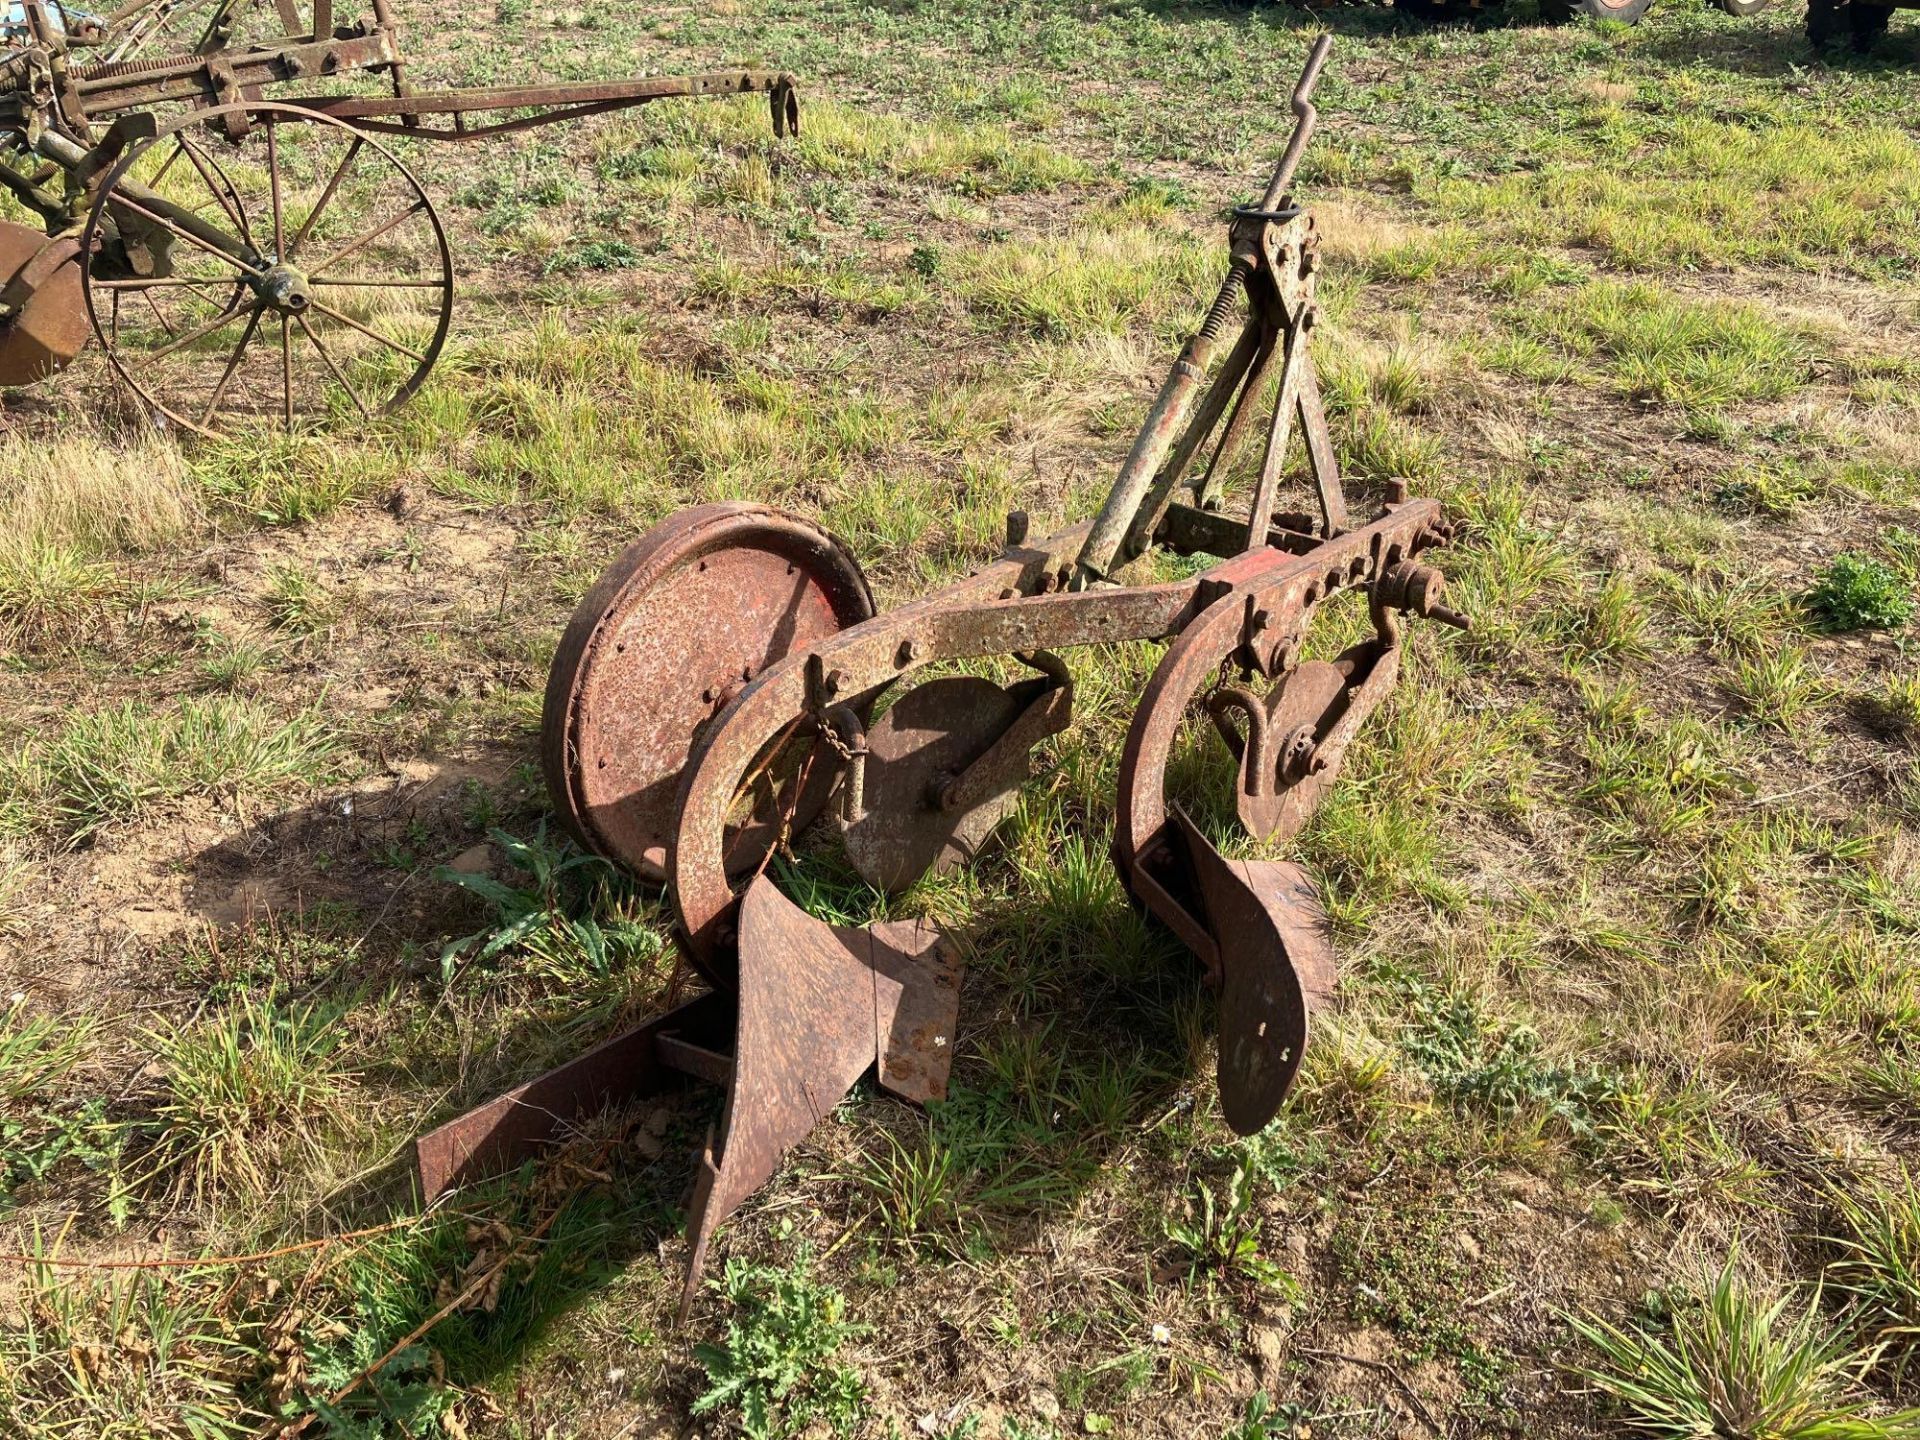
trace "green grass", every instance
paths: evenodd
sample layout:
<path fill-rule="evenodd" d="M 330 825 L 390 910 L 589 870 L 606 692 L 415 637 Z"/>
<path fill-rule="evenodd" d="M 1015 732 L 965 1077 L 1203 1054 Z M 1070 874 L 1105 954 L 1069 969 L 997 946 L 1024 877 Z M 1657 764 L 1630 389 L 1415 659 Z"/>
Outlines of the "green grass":
<path fill-rule="evenodd" d="M 117 707 L 75 715 L 43 743 L 26 747 L 15 763 L 12 799 L 28 811 L 47 811 L 73 836 L 84 836 L 106 825 L 139 817 L 169 803 L 202 797 L 249 805 L 324 779 L 337 745 L 316 712 L 309 710 L 283 716 L 257 701 L 235 697 L 186 698 L 162 709 L 131 701 Z"/>
<path fill-rule="evenodd" d="M 1764 265 L 1812 271 L 1834 262 L 1874 277 L 1920 260 L 1894 218 L 1920 194 L 1920 146 L 1906 128 L 1866 118 L 1833 127 L 1792 114 L 1779 102 L 1760 102 L 1771 114 L 1738 120 L 1713 112 L 1719 77 L 1682 73 L 1663 77 L 1630 108 L 1615 106 L 1589 112 L 1541 167 L 1487 180 L 1438 179 L 1425 188 L 1431 203 L 1494 226 L 1499 233 L 1529 244 L 1588 246 L 1622 269 L 1660 272 Z M 1625 163 L 1643 146 L 1660 156 L 1658 166 Z"/>
<path fill-rule="evenodd" d="M 1121 334 L 1138 321 L 1167 326 L 1174 315 L 1204 301 L 1201 291 L 1216 283 L 1221 270 L 1218 252 L 1166 227 L 1127 224 L 1086 228 L 1067 236 L 1041 242 L 1009 241 L 966 252 L 947 261 L 941 270 L 968 305 L 985 318 L 1046 339 L 1073 339 L 1096 333 Z"/>
<path fill-rule="evenodd" d="M 1791 732 L 1831 694 L 1804 647 L 1786 644 L 1753 657 L 1737 658 L 1732 688 L 1756 723 Z"/>
<path fill-rule="evenodd" d="M 1599 279 L 1558 295 L 1537 298 L 1517 319 L 1522 330 L 1554 343 L 1570 355 L 1598 362 L 1624 397 L 1632 400 L 1710 411 L 1738 402 L 1780 398 L 1806 383 L 1808 359 L 1805 342 L 1758 306 L 1720 301 L 1694 301 L 1647 283 Z"/>
<path fill-rule="evenodd" d="M 198 521 L 199 512 L 176 453 L 149 445 L 117 449 L 78 426 L 74 435 L 47 444 L 12 435 L 0 442 L 0 462 L 12 478 L 5 496 L 0 498 L 0 642 L 11 648 L 41 649 L 80 638 L 101 627 L 116 603 L 139 594 L 113 561 L 178 540 Z"/>
<path fill-rule="evenodd" d="M 0 622 L 5 622 L 19 644 L 38 645 L 72 635 L 89 616 L 123 591 L 122 581 L 112 566 L 87 558 L 85 552 L 39 539 L 13 549 L 0 562 Z"/>
<path fill-rule="evenodd" d="M 1841 1224 L 1831 1243 L 1836 1253 L 1826 1268 L 1826 1281 L 1849 1301 L 1852 1321 L 1866 1344 L 1874 1347 L 1878 1362 L 1897 1376 L 1907 1376 L 1920 1362 L 1920 1193 L 1910 1175 L 1902 1175 L 1902 1183 L 1883 1191 L 1842 1189 L 1833 1196 Z"/>
<path fill-rule="evenodd" d="M 345 447 L 334 441 L 307 434 L 288 436 L 267 426 L 216 441 L 196 450 L 191 459 L 192 473 L 214 504 L 249 520 L 270 524 L 291 524 L 318 519 L 390 485 L 396 477 L 397 464 L 377 446 Z"/>
<path fill-rule="evenodd" d="M 23 1434 L 162 1437 L 166 1440 L 220 1440 L 252 1434 L 269 1416 L 240 1397 L 241 1357 L 265 1340 L 257 1324 L 236 1324 L 222 1289 L 184 1282 L 176 1272 L 138 1272 L 89 1276 L 47 1265 L 25 1270 L 26 1305 L 20 1321 L 0 1332 L 0 1406 Z"/>
<path fill-rule="evenodd" d="M 1670 1437 L 1725 1436 L 1732 1440 L 1897 1440 L 1920 1433 L 1920 1410 L 1886 1414 L 1860 1390 L 1858 1380 L 1867 1358 L 1852 1349 L 1845 1334 L 1830 1329 L 1814 1303 L 1756 1293 L 1729 1262 L 1697 1295 L 1677 1296 L 1664 1326 L 1635 1332 L 1596 1319 L 1575 1319 L 1574 1329 L 1599 1357 L 1580 1374 L 1615 1402 L 1627 1426 L 1640 1433 Z"/>
<path fill-rule="evenodd" d="M 254 1202 L 288 1193 L 301 1166 L 323 1158 L 335 1133 L 352 1128 L 343 1051 L 347 1037 L 339 1012 L 310 1002 L 281 1004 L 271 994 L 261 999 L 245 994 L 202 1019 L 147 1034 L 163 1080 L 147 1126 L 152 1132 L 151 1147 L 141 1160 L 143 1183 L 189 1193 L 202 1200 L 219 1191 Z"/>
<path fill-rule="evenodd" d="M 958 1217 L 954 1180 L 955 1159 L 952 1151 L 931 1134 L 924 1145 L 907 1146 L 888 1133 L 886 1150 L 877 1150 L 862 1161 L 855 1179 L 871 1200 L 875 1219 L 888 1238 L 912 1247 L 923 1241 L 936 1242 L 953 1231 Z"/>
<path fill-rule="evenodd" d="M 323 578 L 298 562 L 278 562 L 267 571 L 264 604 L 271 627 L 296 635 L 311 635 L 327 630 L 341 619 L 343 607 L 340 595 L 328 588 Z"/>

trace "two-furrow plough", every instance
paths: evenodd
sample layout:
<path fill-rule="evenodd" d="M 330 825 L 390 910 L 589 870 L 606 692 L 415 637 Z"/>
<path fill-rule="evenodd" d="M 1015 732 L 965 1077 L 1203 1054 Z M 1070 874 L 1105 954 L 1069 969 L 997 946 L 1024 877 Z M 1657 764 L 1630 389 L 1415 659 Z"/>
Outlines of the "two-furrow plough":
<path fill-rule="evenodd" d="M 1321 39 L 1292 98 L 1296 129 L 1262 200 L 1233 214 L 1228 273 L 1203 324 L 1177 357 L 1097 518 L 1036 541 L 1014 515 L 1003 554 L 965 580 L 883 615 L 847 547 L 809 521 L 754 504 L 708 504 L 675 515 L 628 548 L 580 604 L 558 647 L 545 700 L 545 765 L 556 808 L 585 846 L 672 892 L 684 954 L 712 991 L 421 1138 L 417 1152 L 427 1194 L 501 1168 L 587 1110 L 693 1077 L 727 1088 L 726 1111 L 694 1177 L 685 1302 L 690 1305 L 712 1233 L 870 1069 L 889 1092 L 919 1103 L 944 1095 L 954 1051 L 962 966 L 955 945 L 926 920 L 837 927 L 812 917 L 781 892 L 766 868 L 771 851 L 818 821 L 835 827 L 859 876 L 888 894 L 973 857 L 1014 804 L 1036 746 L 1069 724 L 1075 686 L 1060 647 L 1169 641 L 1132 721 L 1121 764 L 1112 856 L 1128 893 L 1194 951 L 1219 998 L 1218 1087 L 1225 1120 L 1243 1135 L 1266 1125 L 1296 1078 L 1313 1013 L 1330 1003 L 1336 979 L 1328 922 L 1309 874 L 1288 861 L 1228 858 L 1168 791 L 1168 766 L 1188 715 L 1205 713 L 1237 762 L 1237 817 L 1255 839 L 1282 843 L 1297 834 L 1336 779 L 1354 736 L 1397 682 L 1409 616 L 1465 627 L 1423 554 L 1452 533 L 1440 505 L 1390 481 L 1372 519 L 1351 513 L 1310 352 L 1320 260 L 1313 219 L 1288 193 L 1316 117 L 1309 99 L 1329 45 Z M 1323 605 L 1347 592 L 1366 598 L 1367 634 L 1331 659 L 1309 658 L 1308 633 Z M 1189 578 L 1132 586 L 1120 570 L 1154 546 L 1219 561 Z M 1316 504 L 1312 514 L 1278 508 L 1294 434 L 1300 435 Z M 1034 674 L 1013 684 L 927 669 L 1010 654 Z M 1240 519 L 1223 511 L 1239 451 L 1257 435 L 1262 446 Z"/>

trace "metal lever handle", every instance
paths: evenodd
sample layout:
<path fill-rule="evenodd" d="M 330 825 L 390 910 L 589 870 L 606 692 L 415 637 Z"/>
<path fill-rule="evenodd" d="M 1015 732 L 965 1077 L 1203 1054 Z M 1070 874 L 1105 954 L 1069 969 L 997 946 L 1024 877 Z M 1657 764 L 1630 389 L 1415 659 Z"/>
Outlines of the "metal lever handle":
<path fill-rule="evenodd" d="M 1296 169 L 1317 122 L 1317 111 L 1310 100 L 1332 46 L 1333 36 L 1328 32 L 1322 34 L 1314 44 L 1291 98 L 1291 109 L 1296 121 L 1295 130 L 1265 193 L 1261 209 L 1272 210 L 1278 206 L 1291 185 Z"/>

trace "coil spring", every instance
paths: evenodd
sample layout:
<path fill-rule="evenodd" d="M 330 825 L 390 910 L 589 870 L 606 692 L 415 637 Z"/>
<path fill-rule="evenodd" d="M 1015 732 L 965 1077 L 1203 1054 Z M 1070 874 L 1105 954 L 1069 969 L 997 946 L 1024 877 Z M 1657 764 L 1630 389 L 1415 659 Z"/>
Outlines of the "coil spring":
<path fill-rule="evenodd" d="M 1200 330 L 1201 337 L 1209 341 L 1217 339 L 1231 314 L 1251 267 L 1247 262 L 1236 258 L 1231 264 L 1226 278 Z"/>

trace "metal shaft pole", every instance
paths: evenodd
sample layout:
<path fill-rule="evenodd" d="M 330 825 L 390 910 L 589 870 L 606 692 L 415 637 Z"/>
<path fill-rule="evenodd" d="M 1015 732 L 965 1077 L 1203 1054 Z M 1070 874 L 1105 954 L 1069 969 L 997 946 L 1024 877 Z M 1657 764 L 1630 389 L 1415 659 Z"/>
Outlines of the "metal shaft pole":
<path fill-rule="evenodd" d="M 1257 259 L 1250 255 L 1236 255 L 1201 329 L 1188 342 L 1169 373 L 1096 520 L 1076 564 L 1073 585 L 1079 589 L 1106 579 L 1153 485 L 1163 460 L 1182 428 L 1218 348 L 1220 334 Z M 1271 210 L 1279 203 L 1290 183 L 1318 117 L 1310 98 L 1331 48 L 1332 36 L 1324 33 L 1314 44 L 1290 102 L 1296 128 L 1264 194 L 1262 209 Z"/>

